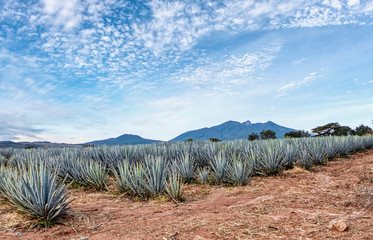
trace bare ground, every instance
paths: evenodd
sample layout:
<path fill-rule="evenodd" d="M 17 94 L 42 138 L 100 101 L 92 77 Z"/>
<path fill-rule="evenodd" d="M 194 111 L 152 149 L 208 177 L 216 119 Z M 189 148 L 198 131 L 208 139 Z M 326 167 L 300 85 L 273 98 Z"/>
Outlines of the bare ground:
<path fill-rule="evenodd" d="M 71 205 L 71 212 L 62 219 L 60 223 L 48 229 L 38 228 L 28 229 L 31 223 L 4 200 L 0 198 L 0 239 L 166 239 L 356 239 L 373 239 L 373 150 L 358 153 L 347 158 L 342 158 L 329 162 L 327 166 L 317 166 L 310 172 L 297 168 L 283 172 L 280 176 L 270 177 L 254 177 L 246 187 L 230 187 L 189 185 L 185 187 L 186 202 L 177 205 L 162 198 L 150 201 L 140 201 L 116 194 L 114 189 L 104 192 L 74 190 L 72 196 L 76 199 Z M 330 230 L 329 225 L 330 221 L 341 218 L 347 219 L 348 229 L 343 232 Z"/>

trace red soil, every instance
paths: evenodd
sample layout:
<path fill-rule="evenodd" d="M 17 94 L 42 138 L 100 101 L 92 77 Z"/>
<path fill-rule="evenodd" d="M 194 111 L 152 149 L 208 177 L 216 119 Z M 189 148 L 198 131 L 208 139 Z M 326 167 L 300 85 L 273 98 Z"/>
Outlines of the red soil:
<path fill-rule="evenodd" d="M 189 185 L 185 187 L 186 202 L 177 205 L 171 202 L 164 202 L 162 198 L 151 201 L 137 201 L 126 196 L 114 195 L 115 191 L 101 192 L 74 190 L 72 196 L 76 199 L 71 205 L 71 212 L 52 228 L 46 229 L 28 229 L 25 216 L 17 213 L 15 209 L 3 200 L 0 200 L 0 239 L 143 239 L 304 239 L 373 239 L 373 150 L 330 162 L 325 166 L 317 166 L 310 172 L 297 168 L 287 171 L 276 177 L 254 177 L 246 187 L 229 187 Z M 343 232 L 330 230 L 329 223 L 338 217 L 347 219 L 348 229 Z"/>

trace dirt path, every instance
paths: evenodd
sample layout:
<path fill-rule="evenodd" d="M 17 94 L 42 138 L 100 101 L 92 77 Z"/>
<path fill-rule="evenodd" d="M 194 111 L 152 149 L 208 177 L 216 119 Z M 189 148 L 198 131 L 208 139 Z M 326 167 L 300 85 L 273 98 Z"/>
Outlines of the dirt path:
<path fill-rule="evenodd" d="M 163 204 L 162 199 L 146 202 L 136 201 L 110 192 L 90 192 L 74 191 L 73 196 L 77 199 L 71 206 L 73 212 L 64 218 L 60 224 L 48 230 L 38 229 L 26 230 L 19 227 L 24 223 L 25 219 L 7 204 L 0 200 L 0 239 L 137 239 L 299 239 L 373 239 L 373 150 L 330 162 L 327 166 L 315 167 L 313 172 L 296 169 L 284 172 L 281 176 L 264 178 L 260 177 L 252 178 L 250 184 L 244 187 L 216 187 L 191 185 L 186 187 L 186 202 L 178 205 L 168 202 Z M 347 231 L 341 232 L 329 230 L 329 221 L 339 218 L 346 218 L 349 226 Z M 5 232 L 6 227 L 15 230 Z"/>

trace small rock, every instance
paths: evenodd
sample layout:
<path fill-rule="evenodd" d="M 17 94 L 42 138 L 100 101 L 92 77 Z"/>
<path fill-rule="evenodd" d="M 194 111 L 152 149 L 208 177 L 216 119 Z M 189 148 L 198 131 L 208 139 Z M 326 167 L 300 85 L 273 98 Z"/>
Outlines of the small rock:
<path fill-rule="evenodd" d="M 344 218 L 341 218 L 333 220 L 329 223 L 329 228 L 332 230 L 341 232 L 345 231 L 348 227 L 347 220 Z"/>

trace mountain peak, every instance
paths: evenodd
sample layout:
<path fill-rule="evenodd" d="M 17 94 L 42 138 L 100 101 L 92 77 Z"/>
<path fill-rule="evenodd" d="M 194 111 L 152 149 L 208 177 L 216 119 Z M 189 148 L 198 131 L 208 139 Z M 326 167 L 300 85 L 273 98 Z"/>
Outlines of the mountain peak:
<path fill-rule="evenodd" d="M 247 126 L 251 126 L 251 124 L 252 124 L 250 120 L 248 120 L 242 123 L 243 124 Z"/>

